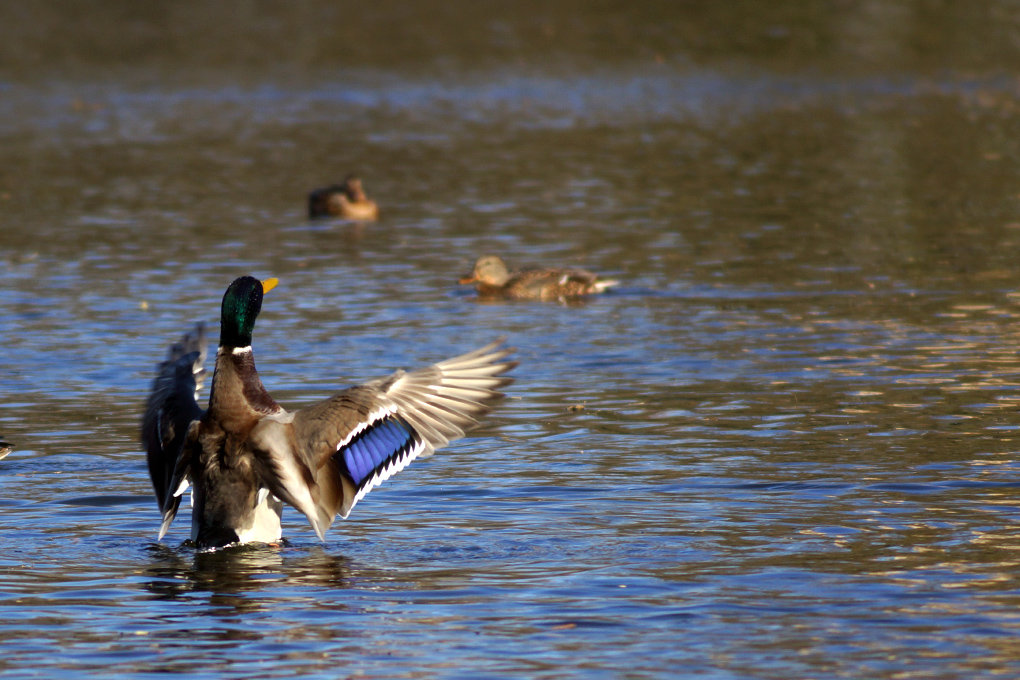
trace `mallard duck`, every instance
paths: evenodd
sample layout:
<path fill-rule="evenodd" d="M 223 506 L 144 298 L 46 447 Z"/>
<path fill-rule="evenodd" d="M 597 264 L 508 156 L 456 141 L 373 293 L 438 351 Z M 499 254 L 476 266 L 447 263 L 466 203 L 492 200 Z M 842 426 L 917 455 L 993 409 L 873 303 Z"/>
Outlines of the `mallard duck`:
<path fill-rule="evenodd" d="M 2 459 L 11 453 L 13 446 L 4 440 L 0 439 L 0 459 Z"/>
<path fill-rule="evenodd" d="M 478 258 L 472 272 L 458 279 L 460 284 L 475 284 L 480 297 L 531 300 L 562 300 L 600 293 L 619 283 L 614 280 L 599 280 L 597 275 L 582 269 L 540 268 L 522 270 L 511 274 L 503 260 L 499 256 L 489 255 Z"/>
<path fill-rule="evenodd" d="M 312 191 L 309 195 L 309 217 L 336 216 L 354 220 L 368 221 L 377 219 L 379 210 L 376 202 L 368 198 L 363 188 L 360 178 L 354 175 L 349 175 L 342 184 L 336 184 Z"/>
<path fill-rule="evenodd" d="M 208 407 L 203 411 L 196 399 L 202 381 L 205 334 L 200 324 L 171 347 L 154 380 L 142 424 L 141 439 L 146 450 L 150 474 L 162 515 L 161 540 L 176 515 L 183 492 L 192 485 L 192 538 L 199 548 L 216 548 L 236 543 L 280 541 L 283 502 L 302 512 L 321 541 L 338 513 L 345 518 L 367 493 L 418 457 L 424 457 L 464 434 L 502 395 L 496 390 L 512 382 L 504 374 L 517 363 L 503 360 L 512 352 L 496 343 L 409 373 L 403 371 L 347 389 L 297 411 L 285 411 L 265 389 L 255 367 L 251 335 L 266 292 L 276 285 L 275 278 L 263 282 L 247 275 L 232 282 L 222 298 L 220 335 Z"/>

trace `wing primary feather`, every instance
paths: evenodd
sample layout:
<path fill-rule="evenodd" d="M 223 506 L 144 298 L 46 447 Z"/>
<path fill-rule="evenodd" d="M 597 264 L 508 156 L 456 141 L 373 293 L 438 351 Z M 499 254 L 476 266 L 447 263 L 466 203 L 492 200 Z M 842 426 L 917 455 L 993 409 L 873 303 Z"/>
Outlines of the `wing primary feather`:
<path fill-rule="evenodd" d="M 504 375 L 518 364 L 506 358 L 514 351 L 504 346 L 502 339 L 477 349 L 413 371 L 402 371 L 356 386 L 295 412 L 291 424 L 294 444 L 270 446 L 264 449 L 276 469 L 272 492 L 304 513 L 319 535 L 337 513 L 346 518 L 356 503 L 374 488 L 407 467 L 418 457 L 426 456 L 465 434 L 503 396 L 498 390 L 513 381 Z M 288 470 L 305 469 L 312 478 L 307 485 Z"/>
<path fill-rule="evenodd" d="M 205 329 L 203 324 L 198 324 L 169 347 L 165 360 L 159 365 L 150 390 L 142 422 L 141 441 L 146 450 L 148 466 L 162 519 L 159 537 L 163 536 L 176 514 L 181 494 L 187 488 L 190 472 L 185 449 L 189 427 L 204 414 L 195 399 L 205 373 L 202 364 L 206 355 Z"/>

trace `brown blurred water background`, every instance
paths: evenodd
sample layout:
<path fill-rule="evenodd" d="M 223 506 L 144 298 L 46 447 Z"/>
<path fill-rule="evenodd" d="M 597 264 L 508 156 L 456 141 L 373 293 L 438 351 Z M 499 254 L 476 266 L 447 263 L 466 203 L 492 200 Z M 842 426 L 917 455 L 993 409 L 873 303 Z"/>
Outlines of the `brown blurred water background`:
<path fill-rule="evenodd" d="M 0 465 L 0 673 L 5 677 L 198 677 L 974 678 L 1020 676 L 1020 512 L 1016 511 L 1020 365 L 1016 357 L 1020 242 L 1020 6 L 1012 2 L 391 2 L 50 2 L 0 4 L 0 433 L 17 447 Z M 292 510 L 285 518 L 286 546 L 201 555 L 186 547 L 186 516 L 157 544 L 158 515 L 136 438 L 145 393 L 166 344 L 196 319 L 215 323 L 224 286 L 241 273 L 278 277 L 254 339 L 263 381 L 284 406 L 296 407 L 350 384 L 451 356 L 506 334 L 521 362 L 506 402 L 473 435 L 402 472 L 373 493 L 321 543 Z M 516 265 L 580 265 L 621 281 L 618 291 L 585 304 L 480 304 L 454 281 L 489 251 Z M 305 194 L 357 171 L 383 211 L 377 224 L 306 220 Z"/>

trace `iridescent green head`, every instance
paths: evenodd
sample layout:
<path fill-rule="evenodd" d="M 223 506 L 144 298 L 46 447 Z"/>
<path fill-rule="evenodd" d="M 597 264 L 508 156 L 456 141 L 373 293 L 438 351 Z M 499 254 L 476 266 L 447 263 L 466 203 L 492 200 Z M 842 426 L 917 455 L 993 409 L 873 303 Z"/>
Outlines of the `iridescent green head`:
<path fill-rule="evenodd" d="M 250 276 L 244 276 L 233 281 L 224 294 L 221 310 L 221 324 L 220 347 L 250 347 L 255 321 L 261 309 L 264 293 L 272 289 L 279 282 L 274 278 L 262 281 Z"/>

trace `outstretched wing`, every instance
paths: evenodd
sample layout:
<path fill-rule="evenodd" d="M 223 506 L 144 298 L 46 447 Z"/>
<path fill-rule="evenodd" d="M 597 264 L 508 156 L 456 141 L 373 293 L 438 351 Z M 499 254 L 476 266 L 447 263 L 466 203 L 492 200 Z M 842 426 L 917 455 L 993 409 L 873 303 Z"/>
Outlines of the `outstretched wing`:
<path fill-rule="evenodd" d="M 431 455 L 435 450 L 464 435 L 503 395 L 497 390 L 513 381 L 503 375 L 517 364 L 504 359 L 513 351 L 496 342 L 474 351 L 412 372 L 398 372 L 386 378 L 350 388 L 328 399 L 281 418 L 266 418 L 253 430 L 252 441 L 264 464 L 263 477 L 273 493 L 305 514 L 321 539 L 337 514 L 347 517 L 354 505 L 370 491 L 418 457 Z"/>
<path fill-rule="evenodd" d="M 204 324 L 199 323 L 168 350 L 167 357 L 159 366 L 149 394 L 141 429 L 141 441 L 146 450 L 149 471 L 163 519 L 159 537 L 162 538 L 177 512 L 181 496 L 190 479 L 190 470 L 184 445 L 189 427 L 193 421 L 200 419 L 203 413 L 196 400 L 205 372 L 202 367 L 206 354 L 206 341 Z"/>

